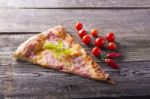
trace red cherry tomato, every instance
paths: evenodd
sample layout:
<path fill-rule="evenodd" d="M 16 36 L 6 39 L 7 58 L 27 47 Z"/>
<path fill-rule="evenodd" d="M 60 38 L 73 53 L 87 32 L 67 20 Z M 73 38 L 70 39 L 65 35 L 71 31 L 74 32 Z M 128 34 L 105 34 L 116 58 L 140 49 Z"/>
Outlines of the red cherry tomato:
<path fill-rule="evenodd" d="M 114 42 L 110 42 L 108 45 L 108 49 L 111 50 L 115 50 L 117 47 L 115 43 Z"/>
<path fill-rule="evenodd" d="M 113 32 L 111 32 L 107 34 L 106 39 L 110 42 L 114 42 L 115 38 L 115 36 Z"/>
<path fill-rule="evenodd" d="M 91 32 L 90 32 L 93 37 L 97 37 L 98 33 L 97 29 L 92 29 Z"/>
<path fill-rule="evenodd" d="M 100 55 L 101 51 L 99 47 L 94 47 L 92 50 L 93 55 L 97 57 Z"/>
<path fill-rule="evenodd" d="M 82 37 L 88 33 L 83 29 L 81 29 L 78 33 L 78 35 L 82 38 L 84 38 Z"/>
<path fill-rule="evenodd" d="M 91 39 L 92 38 L 88 35 L 84 35 L 86 36 L 83 36 L 82 41 L 84 44 L 88 45 L 90 43 Z"/>
<path fill-rule="evenodd" d="M 77 22 L 75 25 L 75 27 L 78 31 L 82 29 L 83 27 L 83 26 L 81 22 Z"/>
<path fill-rule="evenodd" d="M 100 47 L 104 46 L 104 39 L 100 37 L 98 38 L 96 38 L 95 43 L 96 46 Z"/>

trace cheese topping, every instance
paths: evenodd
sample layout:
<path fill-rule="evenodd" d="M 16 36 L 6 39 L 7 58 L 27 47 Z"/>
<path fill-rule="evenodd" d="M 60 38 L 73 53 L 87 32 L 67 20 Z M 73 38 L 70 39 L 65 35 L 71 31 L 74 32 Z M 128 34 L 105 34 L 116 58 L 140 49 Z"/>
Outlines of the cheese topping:
<path fill-rule="evenodd" d="M 69 69 L 70 71 L 81 74 L 82 75 L 87 77 L 89 74 L 89 69 L 86 63 L 84 63 L 84 57 L 80 55 L 82 55 L 83 54 L 81 50 L 81 46 L 79 44 L 72 42 L 72 38 L 71 37 L 66 35 L 68 37 L 61 37 L 62 35 L 63 34 L 59 35 L 61 33 L 56 32 L 58 33 L 49 33 L 49 36 L 48 34 L 47 39 L 43 47 L 45 49 L 49 50 L 50 53 L 46 53 L 45 56 L 45 58 L 48 64 L 50 65 L 54 65 L 54 68 L 60 68 L 58 69 L 64 71 Z"/>

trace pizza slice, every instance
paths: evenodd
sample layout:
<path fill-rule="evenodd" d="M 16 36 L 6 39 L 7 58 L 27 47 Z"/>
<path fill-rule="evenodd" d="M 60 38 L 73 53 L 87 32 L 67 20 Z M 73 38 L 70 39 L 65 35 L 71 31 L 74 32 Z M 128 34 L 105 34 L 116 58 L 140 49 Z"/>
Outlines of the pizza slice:
<path fill-rule="evenodd" d="M 81 45 L 75 41 L 71 35 L 67 33 L 63 27 L 64 26 L 57 26 L 39 34 L 33 36 L 19 46 L 17 50 L 15 51 L 13 55 L 17 60 L 21 60 L 33 63 L 33 64 L 37 64 L 41 66 L 46 67 L 64 72 L 75 74 L 80 76 L 90 78 L 92 79 L 106 81 L 110 83 L 114 84 L 114 81 L 110 79 L 109 74 L 108 74 L 102 70 L 98 64 L 89 56 Z"/>

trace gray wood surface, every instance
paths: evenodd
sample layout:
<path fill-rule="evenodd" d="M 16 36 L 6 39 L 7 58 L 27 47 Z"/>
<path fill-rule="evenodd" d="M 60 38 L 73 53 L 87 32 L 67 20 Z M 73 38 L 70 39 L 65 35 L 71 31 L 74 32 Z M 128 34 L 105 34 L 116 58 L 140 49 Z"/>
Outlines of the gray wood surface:
<path fill-rule="evenodd" d="M 142 96 L 150 96 L 150 38 L 150 17 L 150 0 L 0 0 L 0 98 L 13 99 L 36 99 L 77 98 L 105 97 Z M 20 61 L 16 62 L 12 57 L 12 54 L 19 45 L 24 41 L 30 37 L 51 27 L 55 26 L 60 24 L 64 25 L 67 29 L 73 36 L 88 52 L 94 59 L 97 63 L 101 64 L 102 68 L 111 75 L 111 76 L 116 82 L 115 86 L 110 85 L 106 83 L 92 80 L 65 73 L 59 72 L 58 71 L 44 68 L 28 63 Z M 101 34 L 104 35 L 111 31 L 115 32 L 116 34 L 118 49 L 123 55 L 120 59 L 116 59 L 116 60 L 120 66 L 120 70 L 116 70 L 109 67 L 103 62 L 96 58 L 92 56 L 90 51 L 92 47 L 88 47 L 81 43 L 81 39 L 77 35 L 74 29 L 74 24 L 78 21 L 83 22 L 85 29 L 89 30 L 95 27 L 99 29 Z"/>
<path fill-rule="evenodd" d="M 100 31 L 106 33 L 109 31 L 113 31 L 117 33 L 115 34 L 120 36 L 125 35 L 134 36 L 133 33 L 136 35 L 142 36 L 150 33 L 150 28 L 149 30 L 150 22 L 150 17 L 149 19 L 150 13 L 150 9 L 100 9 L 81 9 L 83 10 L 77 9 L 0 9 L 0 30 L 2 33 L 7 32 L 13 33 L 14 32 L 40 32 L 57 25 L 64 25 L 70 32 L 74 32 L 74 24 L 78 21 L 80 21 L 84 23 L 84 29 L 85 27 L 88 31 L 89 30 L 94 27 L 95 27 L 102 30 Z"/>
<path fill-rule="evenodd" d="M 150 81 L 149 79 L 150 73 L 148 73 L 149 71 L 149 66 L 150 62 L 135 62 L 121 63 L 122 67 L 120 70 L 120 74 L 117 70 L 109 69 L 104 69 L 108 72 L 113 74 L 113 79 L 115 79 L 117 83 L 116 86 L 112 86 L 108 84 L 101 82 L 96 81 L 83 78 L 69 74 L 62 73 L 54 70 L 51 70 L 39 67 L 35 65 L 28 64 L 23 62 L 18 62 L 20 63 L 14 63 L 10 65 L 5 65 L 6 70 L 5 70 L 6 73 L 4 78 L 5 82 L 1 83 L 2 85 L 6 86 L 4 91 L 5 95 L 5 97 L 10 98 L 8 97 L 17 98 L 27 97 L 25 98 L 32 97 L 36 97 L 40 98 L 40 97 L 44 98 L 49 97 L 59 98 L 57 97 L 66 98 L 70 98 L 74 97 L 78 98 L 89 97 L 106 97 L 133 96 L 138 96 L 149 95 L 150 90 L 149 89 L 149 85 Z M 11 73 L 10 71 L 8 72 L 7 70 L 11 70 Z M 141 68 L 139 71 L 139 67 Z M 103 66 L 105 66 L 104 63 Z"/>
<path fill-rule="evenodd" d="M 150 5 L 150 0 L 93 0 L 95 1 L 91 0 L 1 0 L 0 3 L 0 7 L 3 8 L 85 8 L 83 9 L 88 8 L 143 8 L 148 7 L 149 9 Z"/>

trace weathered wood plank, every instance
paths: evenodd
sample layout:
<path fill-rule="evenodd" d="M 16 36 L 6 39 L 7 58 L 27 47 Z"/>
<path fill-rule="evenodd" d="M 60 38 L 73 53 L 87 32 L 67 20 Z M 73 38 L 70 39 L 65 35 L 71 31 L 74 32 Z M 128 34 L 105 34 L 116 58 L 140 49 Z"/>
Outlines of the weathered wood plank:
<path fill-rule="evenodd" d="M 5 80 L 3 79 L 7 76 L 5 76 L 5 72 L 6 68 L 5 67 L 6 65 L 0 65 L 0 99 L 4 99 L 5 95 L 5 90 L 4 92 L 5 89 L 4 84 Z M 0 60 L 2 60 L 1 55 L 0 56 Z M 0 63 L 1 64 L 1 61 Z"/>
<path fill-rule="evenodd" d="M 0 3 L 0 7 L 5 8 L 119 8 L 117 7 L 122 8 L 137 8 L 150 7 L 150 0 L 70 0 L 72 1 L 68 0 L 1 0 Z"/>
<path fill-rule="evenodd" d="M 3 77 L 4 79 L 4 66 L 0 66 L 0 98 L 3 99 L 4 97 L 4 86 L 3 85 L 4 81 Z"/>
<path fill-rule="evenodd" d="M 143 96 L 150 95 L 150 70 L 149 65 L 150 55 L 148 54 L 150 50 L 150 41 L 149 36 L 150 28 L 149 30 L 150 23 L 149 19 L 150 11 L 149 9 L 144 9 L 134 10 L 136 9 L 128 10 L 113 10 L 105 9 L 98 10 L 86 9 L 82 10 L 76 9 L 72 10 L 68 9 L 64 10 L 64 9 L 59 10 L 57 9 L 19 9 L 0 9 L 0 33 L 0 68 L 0 98 L 8 98 L 20 99 L 21 98 L 43 98 L 42 95 L 45 98 L 69 98 L 102 97 L 108 97 L 131 96 Z M 48 28 L 52 26 L 59 24 L 64 24 L 68 31 L 70 31 L 78 41 L 80 41 L 77 36 L 74 32 L 73 26 L 76 21 L 81 21 L 86 24 L 85 28 L 90 29 L 93 27 L 97 27 L 102 30 L 102 34 L 106 34 L 108 31 L 112 31 L 116 32 L 117 40 L 119 44 L 120 52 L 124 54 L 124 59 L 119 61 L 120 66 L 121 66 L 119 70 L 115 70 L 110 68 L 103 63 L 96 59 L 95 59 L 98 63 L 102 64 L 103 69 L 111 74 L 112 78 L 116 80 L 117 84 L 115 87 L 109 86 L 108 84 L 87 79 L 68 74 L 58 72 L 54 70 L 47 69 L 33 65 L 29 63 L 19 62 L 12 60 L 11 54 L 17 47 L 21 43 L 33 34 L 27 33 L 30 32 L 43 31 Z M 84 46 L 89 52 L 89 48 Z M 24 34 L 20 33 L 24 32 Z"/>
<path fill-rule="evenodd" d="M 149 95 L 150 91 L 150 77 L 149 79 L 150 74 L 150 70 L 149 66 L 150 62 L 122 62 L 121 65 L 122 66 L 119 71 L 117 70 L 112 69 L 108 68 L 105 68 L 105 72 L 106 71 L 113 75 L 113 79 L 115 79 L 117 84 L 114 87 L 110 85 L 105 83 L 92 80 L 76 76 L 69 74 L 59 72 L 55 70 L 46 69 L 35 65 L 27 64 L 23 62 L 19 62 L 16 64 L 7 65 L 7 68 L 11 68 L 11 72 L 7 71 L 8 73 L 4 76 L 8 76 L 11 81 L 8 86 L 12 88 L 11 90 L 5 90 L 6 92 L 6 96 L 9 97 L 17 98 L 22 97 L 29 97 L 27 96 L 36 97 L 34 96 L 40 97 L 44 95 L 45 99 L 47 96 L 48 98 L 52 97 L 56 98 L 60 97 L 63 98 L 70 98 L 101 97 L 105 97 L 103 96 L 109 97 L 114 96 L 112 97 L 127 96 L 138 96 Z M 8 83 L 4 83 L 6 87 Z M 105 66 L 104 63 L 103 66 Z"/>
<path fill-rule="evenodd" d="M 122 61 L 119 62 L 120 66 L 121 66 L 119 70 L 115 70 L 110 68 L 105 64 L 100 62 L 101 65 L 102 63 L 102 68 L 113 76 L 112 78 L 116 80 L 118 82 L 117 83 L 116 87 L 109 86 L 106 84 L 98 82 L 93 81 L 88 79 L 82 78 L 76 76 L 58 72 L 54 70 L 45 69 L 29 63 L 19 62 L 13 61 L 11 55 L 13 50 L 14 51 L 18 45 L 26 39 L 35 34 L 15 34 L 7 35 L 9 34 L 5 34 L 0 36 L 0 44 L 3 48 L 0 51 L 0 64 L 1 66 L 5 66 L 5 72 L 3 76 L 7 78 L 4 78 L 5 83 L 3 83 L 5 87 L 4 91 L 5 93 L 5 97 L 9 97 L 18 98 L 25 97 L 29 96 L 38 98 L 44 95 L 46 99 L 47 98 L 59 98 L 58 93 L 60 97 L 69 98 L 73 98 L 77 97 L 81 98 L 86 97 L 106 97 L 111 96 L 115 97 L 122 96 L 126 96 L 149 95 L 150 91 L 150 81 L 150 77 L 149 79 L 150 74 L 149 61 L 145 61 L 145 57 L 139 56 L 142 52 L 136 52 L 135 48 L 138 49 L 138 45 L 138 43 L 134 44 L 129 43 L 125 42 L 128 46 L 127 50 L 122 48 L 124 52 L 123 52 L 126 56 L 127 58 L 127 55 L 131 55 L 129 61 L 133 61 L 134 60 L 136 62 L 122 62 L 127 59 L 126 58 Z M 143 55 L 148 55 L 149 51 L 144 50 L 149 48 L 149 45 L 141 45 L 139 48 L 143 50 Z M 137 38 L 134 38 L 131 40 L 136 41 L 135 39 L 139 39 L 138 35 Z M 142 57 L 142 61 L 137 60 L 139 59 L 136 58 L 141 58 Z M 118 39 L 122 39 L 120 35 Z M 149 56 L 146 57 L 148 60 L 149 60 Z M 7 47 L 5 46 L 3 45 L 7 45 Z M 148 37 L 147 39 L 144 40 L 148 40 Z M 80 92 L 77 91 L 80 90 Z M 73 35 L 76 37 L 74 34 Z M 144 47 L 145 49 L 142 48 Z M 132 53 L 131 51 L 132 48 Z"/>
<path fill-rule="evenodd" d="M 88 30 L 95 27 L 100 28 L 102 33 L 103 32 L 105 33 L 109 31 L 115 31 L 117 35 L 122 34 L 119 36 L 125 35 L 129 35 L 130 37 L 131 33 L 138 34 L 136 35 L 142 36 L 144 32 L 145 34 L 149 34 L 150 30 L 149 28 L 150 24 L 150 17 L 149 19 L 150 13 L 150 9 L 138 9 L 140 10 L 135 9 L 129 10 L 130 9 L 125 9 L 119 10 L 121 9 L 116 10 L 108 9 L 100 9 L 102 10 L 96 9 L 86 9 L 82 10 L 78 9 L 71 9 L 73 10 L 67 9 L 0 9 L 0 32 L 4 33 L 5 32 L 13 32 L 11 33 L 18 32 L 37 32 L 43 31 L 49 28 L 57 25 L 62 24 L 70 31 L 74 32 L 74 24 L 78 21 L 80 21 L 84 23 L 84 27 Z"/>
<path fill-rule="evenodd" d="M 123 55 L 123 57 L 119 60 L 117 61 L 139 61 L 150 60 L 150 55 L 148 54 L 146 54 L 150 52 L 150 35 L 144 33 L 143 36 L 135 35 L 137 34 L 133 33 L 128 36 L 129 35 L 124 35 L 118 34 L 115 36 L 120 35 L 117 38 L 119 53 L 120 51 Z M 1 48 L 0 51 L 0 55 L 1 61 L 0 59 L 0 64 L 10 64 L 11 62 L 12 61 L 7 61 L 10 59 L 13 52 L 14 51 L 16 50 L 19 45 L 30 37 L 36 34 L 3 34 L 5 35 L 0 35 L 0 44 Z M 72 33 L 71 33 L 76 40 L 76 41 L 80 42 L 80 43 L 91 55 L 91 49 L 92 47 L 85 46 L 81 41 L 77 35 L 78 34 Z M 99 59 L 93 58 L 97 61 L 99 61 Z M 141 43 L 139 47 L 139 42 Z M 105 54 L 105 49 L 104 52 Z"/>

